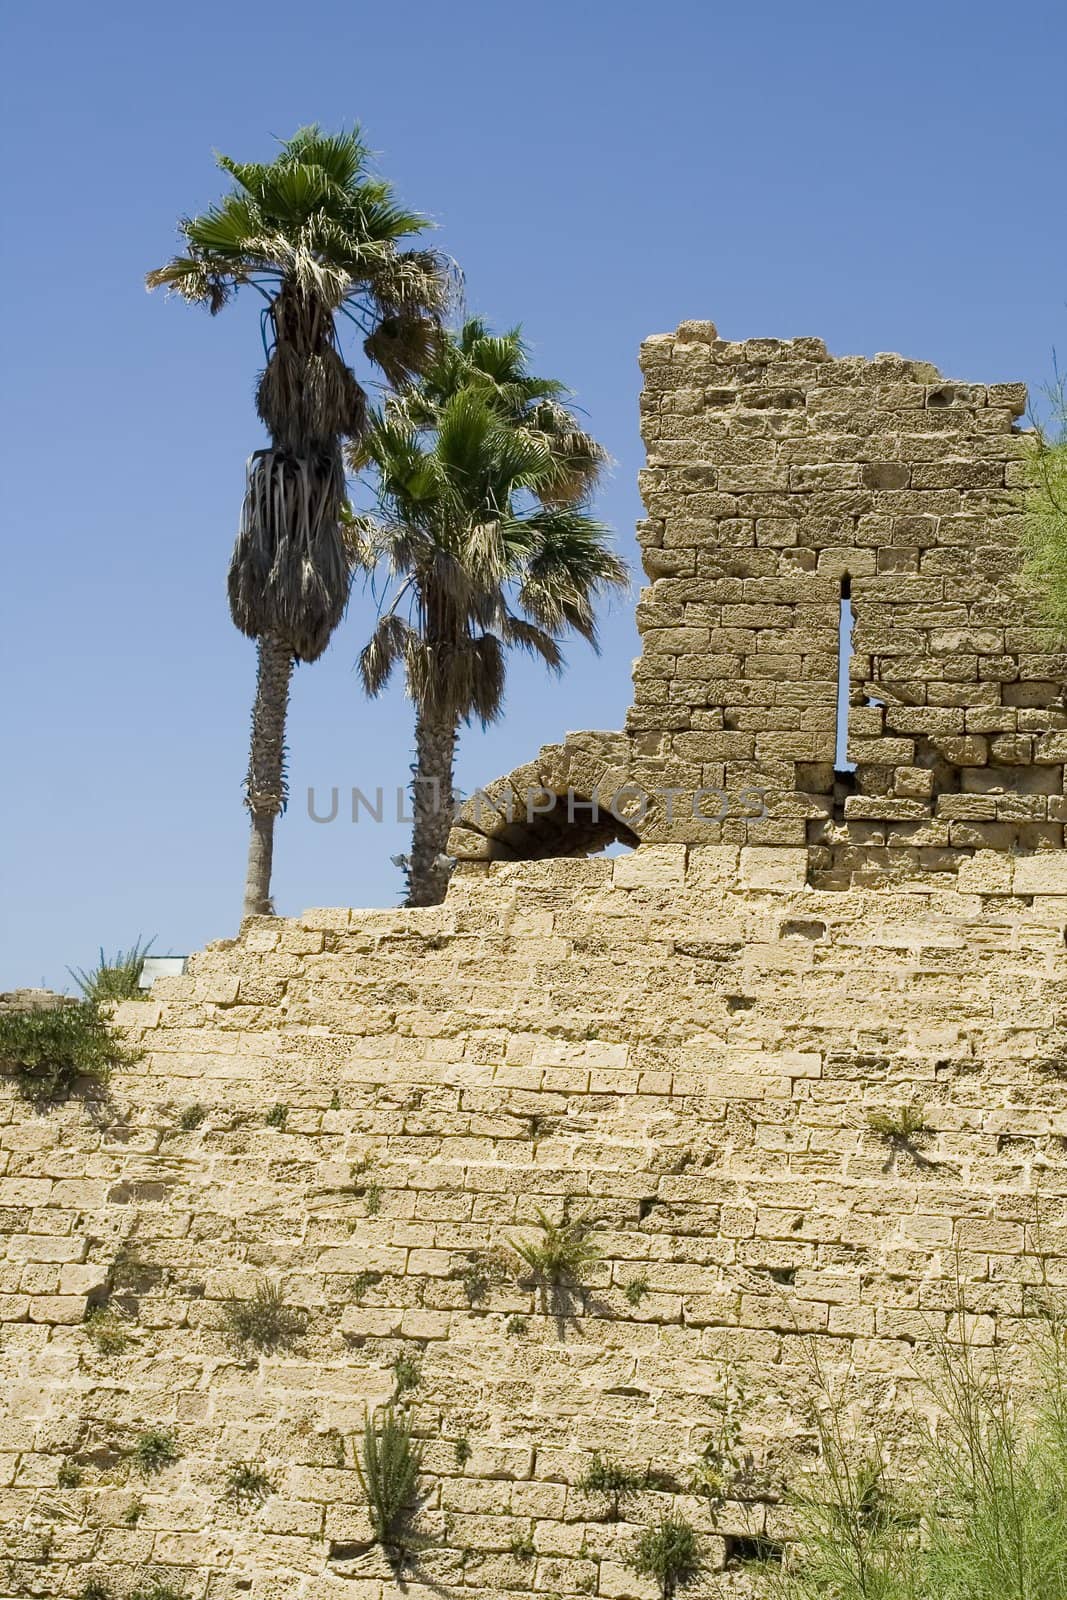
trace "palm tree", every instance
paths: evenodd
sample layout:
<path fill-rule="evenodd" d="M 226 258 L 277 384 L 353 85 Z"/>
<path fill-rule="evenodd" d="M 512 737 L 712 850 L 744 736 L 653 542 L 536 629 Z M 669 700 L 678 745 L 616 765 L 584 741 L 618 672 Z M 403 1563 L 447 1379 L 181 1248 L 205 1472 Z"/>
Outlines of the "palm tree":
<path fill-rule="evenodd" d="M 502 714 L 506 650 L 516 646 L 538 656 L 555 672 L 564 665 L 559 636 L 571 629 L 596 647 L 594 600 L 603 591 L 627 583 L 626 567 L 608 546 L 609 530 L 585 510 L 580 486 L 591 482 L 605 457 L 591 439 L 574 449 L 579 429 L 551 385 L 551 419 L 545 414 L 546 395 L 525 397 L 481 371 L 472 375 L 460 334 L 411 391 L 389 402 L 353 454 L 353 467 L 375 470 L 379 511 L 352 519 L 356 563 L 371 572 L 384 563 L 393 584 L 392 596 L 359 660 L 366 693 L 378 695 L 401 664 L 416 712 L 412 850 L 408 865 L 408 904 L 439 903 L 447 886 L 449 865 L 445 853 L 454 802 L 454 764 L 459 725 L 476 717 L 484 727 Z"/>
<path fill-rule="evenodd" d="M 147 276 L 148 288 L 164 286 L 216 314 L 242 286 L 256 290 L 265 302 L 261 320 L 267 359 L 256 390 L 257 411 L 269 434 L 269 446 L 253 453 L 227 584 L 234 625 L 258 643 L 258 671 L 245 799 L 252 818 L 243 915 L 269 914 L 274 822 L 286 803 L 285 728 L 292 665 L 321 657 L 344 611 L 350 589 L 351 561 L 341 517 L 346 503 L 342 440 L 359 440 L 370 422 L 365 393 L 342 352 L 338 319 L 343 316 L 362 332 L 364 354 L 393 384 L 404 385 L 431 360 L 449 293 L 449 274 L 441 257 L 427 250 L 399 250 L 398 241 L 427 227 L 426 219 L 399 206 L 390 184 L 369 172 L 369 152 L 358 131 L 329 136 L 312 127 L 300 130 L 268 165 L 218 159 L 236 185 L 217 205 L 179 225 L 188 251 Z"/>

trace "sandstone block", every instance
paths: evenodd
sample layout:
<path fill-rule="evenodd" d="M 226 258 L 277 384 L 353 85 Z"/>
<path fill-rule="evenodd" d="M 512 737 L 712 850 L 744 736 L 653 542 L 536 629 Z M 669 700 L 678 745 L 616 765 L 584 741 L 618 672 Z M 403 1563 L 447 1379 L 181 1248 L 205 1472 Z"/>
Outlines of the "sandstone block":
<path fill-rule="evenodd" d="M 1024 895 L 1067 894 L 1067 852 L 1043 851 L 1034 855 L 1017 858 L 1014 863 L 1013 886 L 1015 893 Z"/>
<path fill-rule="evenodd" d="M 740 871 L 742 884 L 745 888 L 783 892 L 804 888 L 807 882 L 808 854 L 806 849 L 784 848 L 751 845 L 743 847 L 740 853 Z"/>
<path fill-rule="evenodd" d="M 1011 858 L 994 851 L 979 850 L 972 857 L 961 862 L 958 872 L 957 884 L 961 892 L 1002 895 L 1011 893 L 1013 885 L 1013 864 Z"/>
<path fill-rule="evenodd" d="M 629 890 L 641 888 L 654 889 L 668 889 L 681 888 L 684 883 L 686 852 L 684 845 L 666 844 L 643 846 L 629 855 L 617 857 L 613 863 L 612 880 L 616 888 Z"/>

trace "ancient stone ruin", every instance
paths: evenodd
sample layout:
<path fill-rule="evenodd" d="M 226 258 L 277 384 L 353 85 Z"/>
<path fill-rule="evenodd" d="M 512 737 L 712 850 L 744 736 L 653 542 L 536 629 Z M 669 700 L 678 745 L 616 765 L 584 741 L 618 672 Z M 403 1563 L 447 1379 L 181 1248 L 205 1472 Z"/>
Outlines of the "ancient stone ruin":
<path fill-rule="evenodd" d="M 1023 388 L 957 383 L 900 356 L 832 359 L 817 339 L 729 343 L 701 322 L 645 344 L 642 652 L 626 731 L 572 734 L 478 796 L 452 833 L 456 872 L 444 906 L 416 911 L 311 910 L 299 919 L 255 919 L 116 1016 L 145 1054 L 113 1079 L 106 1097 L 35 1109 L 4 1085 L 1 1456 L 4 1593 L 79 1596 L 96 1573 L 123 1594 L 152 1574 L 192 1597 L 380 1600 L 398 1588 L 370 1524 L 355 1465 L 364 1414 L 400 1389 L 426 1442 L 422 1545 L 403 1581 L 410 1596 L 650 1596 L 625 1563 L 637 1529 L 673 1502 L 701 1529 L 723 1595 L 755 1593 L 741 1557 L 789 1538 L 784 1488 L 812 1457 L 812 1363 L 839 1395 L 856 1437 L 895 1441 L 908 1406 L 925 1404 L 933 1341 L 962 1330 L 1010 1363 L 1041 1297 L 1067 1279 L 1067 851 L 1063 849 L 1067 658 L 1053 651 L 1017 579 Z M 585 1217 L 598 1255 L 579 1287 L 533 1281 L 512 1246 L 539 1238 L 538 1207 L 551 1222 Z M 695 1470 L 737 1384 L 747 1393 L 738 1448 L 751 1464 L 719 1506 L 697 1491 Z M 653 1475 L 620 1509 L 581 1487 L 595 1452 Z M 258 1344 L 238 1333 L 233 1312 L 271 1287 L 277 1335 Z M 237 1468 L 262 1475 L 259 1495 L 233 1493 Z M 152 1466 L 142 1443 L 151 1432 L 170 1441 Z"/>
<path fill-rule="evenodd" d="M 458 856 L 478 861 L 586 852 L 591 832 L 590 795 L 599 794 L 601 836 L 661 842 L 782 845 L 808 849 L 811 882 L 828 886 L 955 871 L 979 849 L 1020 855 L 1063 846 L 1067 656 L 1053 652 L 1017 583 L 1022 441 L 1013 423 L 1026 406 L 1023 385 L 948 383 L 930 365 L 890 356 L 833 360 L 819 340 L 721 342 L 709 323 L 690 323 L 643 346 L 646 521 L 639 530 L 649 585 L 637 609 L 644 650 L 636 666 L 634 703 L 625 735 L 574 734 L 481 796 L 452 841 Z M 536 786 L 572 799 L 544 813 L 525 798 Z M 841 652 L 843 603 L 851 605 L 851 647 Z M 840 666 L 848 671 L 847 705 L 838 711 Z"/>

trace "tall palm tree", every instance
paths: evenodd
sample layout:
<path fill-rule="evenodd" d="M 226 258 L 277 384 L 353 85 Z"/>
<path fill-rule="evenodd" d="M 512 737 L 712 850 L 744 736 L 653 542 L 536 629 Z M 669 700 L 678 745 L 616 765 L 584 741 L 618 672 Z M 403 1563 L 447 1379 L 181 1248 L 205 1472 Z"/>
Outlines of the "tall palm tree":
<path fill-rule="evenodd" d="M 610 531 L 585 510 L 577 475 L 588 485 L 604 457 L 590 439 L 580 453 L 562 442 L 581 431 L 562 405 L 557 385 L 551 399 L 558 412 L 550 427 L 540 411 L 530 423 L 529 411 L 546 397 L 521 403 L 484 374 L 473 376 L 456 339 L 443 359 L 431 365 L 424 380 L 386 406 L 353 454 L 353 467 L 372 467 L 377 481 L 379 511 L 353 519 L 354 558 L 368 572 L 384 564 L 393 583 L 393 594 L 359 660 L 366 693 L 378 695 L 400 665 L 415 709 L 414 820 L 408 871 L 409 904 L 422 905 L 440 902 L 449 879 L 445 851 L 454 803 L 454 764 L 459 725 L 476 717 L 484 726 L 500 716 L 504 699 L 506 650 L 515 646 L 538 656 L 554 671 L 562 669 L 561 635 L 571 629 L 596 647 L 595 600 L 602 591 L 627 583 L 626 568 L 609 546 Z M 440 380 L 449 359 L 454 376 L 451 388 Z"/>
<path fill-rule="evenodd" d="M 428 250 L 400 250 L 397 242 L 427 227 L 426 218 L 400 207 L 389 183 L 369 172 L 369 151 L 358 131 L 329 135 L 309 126 L 287 141 L 269 165 L 218 159 L 236 185 L 218 204 L 179 225 L 187 251 L 147 276 L 148 288 L 164 286 L 217 314 L 237 290 L 247 286 L 263 297 L 262 330 L 267 359 L 256 388 L 256 409 L 269 434 L 269 446 L 253 453 L 227 584 L 234 625 L 258 643 L 258 669 L 245 800 L 252 817 L 243 915 L 269 913 L 275 819 L 286 803 L 285 730 L 292 665 L 321 657 L 347 605 L 352 565 L 341 519 L 346 499 L 342 441 L 359 439 L 370 422 L 366 395 L 341 349 L 340 316 L 362 332 L 364 355 L 395 385 L 407 384 L 433 357 L 449 292 L 449 274 L 442 258 Z"/>

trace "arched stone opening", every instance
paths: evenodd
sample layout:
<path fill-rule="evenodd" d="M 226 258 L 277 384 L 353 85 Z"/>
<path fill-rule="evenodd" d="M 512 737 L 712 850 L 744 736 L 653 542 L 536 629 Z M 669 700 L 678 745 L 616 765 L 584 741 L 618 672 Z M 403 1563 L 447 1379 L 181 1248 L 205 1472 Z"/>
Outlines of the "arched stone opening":
<path fill-rule="evenodd" d="M 629 778 L 628 743 L 610 735 L 571 735 L 563 745 L 544 747 L 536 760 L 474 794 L 461 809 L 450 836 L 448 853 L 460 861 L 523 860 L 589 856 L 609 849 L 630 850 L 640 844 L 644 818 L 634 814 L 634 791 L 626 791 Z"/>

